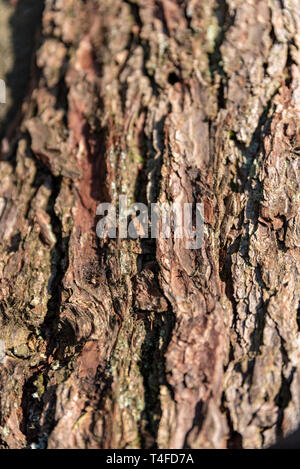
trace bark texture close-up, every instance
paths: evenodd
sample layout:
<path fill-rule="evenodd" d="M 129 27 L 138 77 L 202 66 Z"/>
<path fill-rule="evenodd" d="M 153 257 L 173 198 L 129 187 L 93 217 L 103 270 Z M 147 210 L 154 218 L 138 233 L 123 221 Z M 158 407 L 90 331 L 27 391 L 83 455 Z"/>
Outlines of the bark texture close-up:
<path fill-rule="evenodd" d="M 29 79 L 2 66 L 3 73 L 23 79 L 18 98 L 2 116 L 0 170 L 0 448 L 127 448 L 267 448 L 295 431 L 300 425 L 300 96 L 300 0 L 48 0 L 44 2 L 10 1 L 11 17 L 32 8 L 26 61 Z M 127 195 L 129 203 L 202 203 L 204 207 L 204 239 L 200 249 L 186 249 L 184 240 L 175 237 L 100 239 L 96 233 L 98 204 L 108 202 L 117 205 L 120 195 Z M 21 40 L 13 42 L 16 66 L 20 63 Z M 7 79 L 8 93 L 17 96 Z"/>

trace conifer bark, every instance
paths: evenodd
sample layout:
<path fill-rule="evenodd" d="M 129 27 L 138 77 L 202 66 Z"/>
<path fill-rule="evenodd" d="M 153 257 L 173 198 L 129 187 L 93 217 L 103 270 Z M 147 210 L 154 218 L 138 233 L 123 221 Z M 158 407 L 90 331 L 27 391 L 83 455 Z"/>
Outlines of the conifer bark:
<path fill-rule="evenodd" d="M 22 105 L 22 119 L 5 139 L 0 164 L 0 244 L 0 339 L 4 342 L 6 355 L 0 364 L 0 435 L 2 448 L 264 448 L 295 430 L 300 424 L 299 246 L 300 56 L 300 6 L 298 0 L 207 0 L 203 2 L 191 0 L 46 0 L 35 60 L 37 65 L 28 94 Z M 204 242 L 200 250 L 185 250 L 181 239 L 133 240 L 100 240 L 96 234 L 96 206 L 101 202 L 116 203 L 121 193 L 138 202 L 203 202 L 205 223 Z"/>

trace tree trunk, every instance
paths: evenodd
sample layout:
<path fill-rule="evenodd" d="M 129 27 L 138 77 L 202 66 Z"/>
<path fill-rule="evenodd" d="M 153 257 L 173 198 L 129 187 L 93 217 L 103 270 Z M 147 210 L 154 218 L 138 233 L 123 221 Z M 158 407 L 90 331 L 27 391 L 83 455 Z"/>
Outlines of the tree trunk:
<path fill-rule="evenodd" d="M 300 426 L 299 182 L 300 122 L 300 0 L 205 0 L 46 0 L 34 70 L 27 98 L 23 101 L 21 123 L 14 124 L 2 142 L 0 210 L 1 345 L 0 382 L 1 447 L 6 448 L 261 448 L 271 445 Z M 119 195 L 126 194 L 130 202 L 200 202 L 204 204 L 204 243 L 199 250 L 187 250 L 181 239 L 99 239 L 96 234 L 96 207 L 101 201 L 117 204 Z"/>

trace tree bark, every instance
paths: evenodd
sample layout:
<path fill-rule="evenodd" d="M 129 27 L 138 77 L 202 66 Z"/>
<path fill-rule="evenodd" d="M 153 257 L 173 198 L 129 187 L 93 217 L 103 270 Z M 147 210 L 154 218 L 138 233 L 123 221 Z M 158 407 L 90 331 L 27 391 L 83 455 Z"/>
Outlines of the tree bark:
<path fill-rule="evenodd" d="M 0 230 L 1 234 L 0 269 L 1 285 L 0 338 L 5 345 L 5 355 L 0 364 L 0 435 L 2 448 L 263 448 L 295 430 L 300 425 L 299 202 L 300 100 L 300 5 L 298 0 L 207 0 L 203 2 L 191 0 L 46 0 L 32 88 L 23 104 L 21 125 L 16 125 L 4 141 L 0 166 Z M 117 203 L 120 194 L 126 194 L 131 202 L 202 202 L 204 206 L 204 243 L 199 250 L 185 250 L 182 239 L 99 239 L 96 234 L 96 206 L 101 202 Z"/>

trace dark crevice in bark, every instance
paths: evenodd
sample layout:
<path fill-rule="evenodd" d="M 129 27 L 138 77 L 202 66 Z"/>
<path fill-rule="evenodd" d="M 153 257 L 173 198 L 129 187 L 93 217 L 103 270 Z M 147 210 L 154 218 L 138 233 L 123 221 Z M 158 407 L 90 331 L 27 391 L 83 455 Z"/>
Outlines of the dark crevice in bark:
<path fill-rule="evenodd" d="M 292 81 L 292 74 L 291 69 L 292 65 L 298 66 L 293 59 L 291 49 L 292 46 L 296 48 L 297 49 L 293 39 L 290 39 L 289 43 L 288 44 L 287 61 L 286 65 L 287 71 L 287 75 L 285 81 L 286 86 L 287 86 L 289 89 Z"/>
<path fill-rule="evenodd" d="M 192 16 L 191 11 L 190 13 L 188 7 L 188 3 L 189 2 L 185 1 L 184 10 L 184 15 L 186 20 L 187 26 L 187 28 L 191 31 L 193 31 L 192 24 Z"/>
<path fill-rule="evenodd" d="M 152 89 L 153 95 L 157 97 L 159 94 L 160 86 L 155 80 L 154 76 L 150 73 L 147 67 L 147 63 L 150 57 L 150 45 L 143 38 L 142 40 L 139 34 L 136 40 L 137 45 L 141 46 L 143 50 L 143 72 L 149 80 Z M 129 0 L 123 0 L 130 6 L 132 14 L 135 19 L 137 25 L 142 29 L 143 23 L 141 19 L 138 5 Z"/>
<path fill-rule="evenodd" d="M 189 436 L 193 429 L 197 428 L 197 431 L 200 432 L 205 418 L 205 408 L 201 399 L 196 405 L 195 408 L 195 412 L 193 421 L 192 425 L 190 429 L 187 433 L 184 440 L 183 449 L 190 449 L 190 447 L 188 443 Z"/>
<path fill-rule="evenodd" d="M 0 129 L 0 140 L 7 135 L 11 140 L 15 133 L 22 117 L 21 104 L 24 99 L 34 87 L 35 83 L 35 48 L 38 42 L 37 39 L 40 33 L 40 29 L 42 14 L 44 7 L 45 0 L 23 0 L 17 2 L 15 8 L 14 12 L 10 20 L 11 36 L 12 36 L 14 61 L 12 68 L 5 78 L 6 86 L 10 89 L 11 97 L 11 103 L 7 110 Z"/>
<path fill-rule="evenodd" d="M 285 253 L 289 250 L 288 249 L 286 245 L 286 237 L 288 226 L 288 222 L 286 218 L 286 216 L 282 215 L 277 217 L 282 221 L 283 224 L 282 227 L 280 231 L 276 230 L 276 236 L 278 248 L 281 251 Z"/>
<path fill-rule="evenodd" d="M 231 418 L 230 411 L 227 406 L 226 404 L 226 400 L 225 393 L 223 393 L 222 396 L 221 403 L 221 407 L 226 416 L 227 423 L 229 430 L 229 436 L 227 440 L 227 449 L 243 449 L 243 440 L 242 435 L 238 432 L 234 430 L 234 426 Z"/>
<path fill-rule="evenodd" d="M 270 30 L 269 34 L 273 45 L 278 42 L 277 39 L 275 32 L 274 25 L 272 21 L 270 25 Z M 264 68 L 265 74 L 267 71 L 268 64 L 266 61 L 264 64 Z M 270 16 L 272 16 L 272 11 L 270 8 Z"/>
<path fill-rule="evenodd" d="M 21 431 L 26 437 L 27 447 L 30 447 L 33 443 L 38 441 L 41 428 L 40 423 L 40 419 L 43 408 L 43 403 L 41 398 L 38 393 L 36 384 L 39 380 L 42 387 L 44 384 L 44 379 L 46 379 L 47 367 L 41 365 L 36 371 L 32 371 L 30 376 L 23 386 L 23 392 L 21 405 L 23 417 L 21 425 Z"/>
<path fill-rule="evenodd" d="M 163 2 L 159 1 L 161 0 L 156 0 L 155 3 L 157 9 L 156 14 L 157 17 L 161 22 L 163 26 L 163 31 L 166 36 L 170 37 L 170 32 L 168 26 L 166 17 L 164 9 L 165 8 Z"/>
<path fill-rule="evenodd" d="M 261 298 L 260 302 L 256 308 L 255 319 L 255 327 L 253 332 L 250 337 L 250 352 L 254 352 L 254 353 L 258 354 L 260 350 L 260 346 L 263 345 L 263 338 L 266 319 L 267 310 L 270 299 L 272 295 L 265 301 L 263 299 L 263 290 L 269 290 L 262 278 L 262 270 L 259 264 L 255 269 L 255 275 L 257 283 L 261 288 Z"/>
<path fill-rule="evenodd" d="M 273 99 L 277 91 L 276 91 L 270 99 L 260 117 L 256 128 L 253 134 L 250 144 L 246 147 L 243 142 L 241 142 L 234 137 L 235 142 L 247 159 L 247 164 L 244 168 L 242 182 L 238 192 L 244 193 L 251 180 L 251 168 L 255 159 L 259 152 L 260 143 L 263 139 L 270 131 L 271 120 L 268 116 Z M 223 244 L 220 249 L 220 267 L 221 265 L 220 275 L 221 279 L 226 283 L 226 294 L 233 306 L 234 317 L 236 317 L 236 303 L 233 294 L 233 281 L 231 272 L 232 260 L 232 255 L 242 249 L 244 258 L 247 259 L 247 255 L 245 251 L 245 241 L 241 243 L 242 239 L 237 238 L 233 243 L 227 246 L 228 240 L 225 239 Z M 253 223 L 257 224 L 259 213 L 259 208 L 261 196 L 261 183 L 257 182 L 254 188 L 249 187 L 251 198 L 251 210 L 246 208 L 248 218 L 252 219 Z M 249 244 L 249 238 L 246 243 Z"/>
<path fill-rule="evenodd" d="M 238 140 L 234 133 L 231 137 L 246 159 L 247 162 L 240 172 L 241 183 L 236 192 L 243 193 L 248 189 L 249 195 L 248 204 L 239 215 L 239 228 L 242 228 L 243 213 L 245 209 L 247 218 L 251 220 L 254 225 L 257 226 L 260 208 L 260 203 L 262 196 L 262 184 L 252 174 L 252 168 L 255 161 L 263 150 L 262 143 L 265 136 L 270 134 L 271 119 L 270 112 L 274 98 L 278 91 L 277 89 L 268 102 L 258 120 L 257 127 L 253 133 L 252 138 L 248 146 Z M 246 262 L 249 263 L 248 251 L 250 242 L 250 237 L 248 233 L 243 240 L 240 234 L 233 242 L 225 238 L 220 248 L 220 278 L 225 284 L 225 293 L 232 305 L 233 315 L 232 327 L 236 334 L 238 342 L 242 339 L 236 326 L 239 316 L 237 308 L 238 304 L 235 297 L 234 290 L 234 279 L 232 273 L 232 255 L 240 251 Z M 261 267 L 258 265 L 255 269 L 256 282 L 261 288 L 261 299 L 260 304 L 256 307 L 255 320 L 255 327 L 253 333 L 251 334 L 249 352 L 255 355 L 248 363 L 248 368 L 246 373 L 240 369 L 239 370 L 243 377 L 243 382 L 248 381 L 250 387 L 252 382 L 255 363 L 255 356 L 260 353 L 260 348 L 263 343 L 263 339 L 267 310 L 270 298 L 265 301 L 263 299 L 263 290 L 268 290 L 267 284 L 263 281 Z M 230 414 L 230 410 L 226 404 L 225 393 L 223 396 L 223 406 L 225 410 L 230 431 L 227 446 L 229 448 L 243 448 L 242 436 L 235 430 Z M 231 361 L 234 360 L 234 346 L 230 343 L 229 359 L 225 372 Z M 253 177 L 255 180 L 255 184 L 252 188 Z M 262 431 L 262 440 L 263 436 L 264 428 Z M 239 364 L 234 365 L 239 368 Z"/>
<path fill-rule="evenodd" d="M 246 158 L 246 163 L 242 170 L 242 182 L 240 190 L 242 192 L 246 191 L 247 186 L 251 180 L 252 176 L 251 169 L 255 160 L 259 155 L 260 151 L 262 151 L 261 147 L 261 143 L 266 136 L 270 134 L 271 118 L 269 114 L 275 97 L 278 92 L 278 88 L 268 101 L 264 109 L 259 117 L 257 126 L 253 133 L 251 140 L 248 146 L 247 146 L 242 142 L 238 140 L 235 135 L 233 138 L 237 146 Z M 257 207 L 259 204 L 259 200 L 254 199 L 254 203 Z M 255 190 L 253 188 L 253 195 L 259 186 L 257 182 Z"/>
<path fill-rule="evenodd" d="M 55 88 L 56 101 L 55 105 L 55 109 L 61 109 L 65 112 L 63 116 L 62 121 L 66 128 L 68 127 L 67 117 L 69 108 L 68 97 L 69 88 L 68 87 L 65 80 L 65 73 Z"/>
<path fill-rule="evenodd" d="M 299 301 L 296 314 L 296 319 L 299 333 L 300 331 L 300 301 Z"/>
<path fill-rule="evenodd" d="M 168 83 L 172 85 L 173 85 L 181 81 L 180 77 L 174 72 L 170 72 L 168 76 Z"/>
<path fill-rule="evenodd" d="M 140 365 L 140 370 L 144 380 L 145 400 L 145 409 L 142 414 L 142 418 L 147 422 L 145 430 L 149 432 L 153 439 L 149 446 L 149 438 L 145 435 L 143 430 L 141 430 L 141 436 L 144 448 L 157 448 L 157 436 L 162 412 L 160 400 L 160 385 L 166 385 L 173 399 L 173 392 L 166 378 L 165 363 L 165 353 L 172 336 L 172 331 L 175 324 L 175 317 L 170 305 L 169 310 L 165 313 L 154 313 L 154 319 L 150 312 L 145 312 L 139 311 L 138 315 L 142 315 L 146 332 L 146 336 L 142 348 L 142 353 Z"/>
<path fill-rule="evenodd" d="M 51 218 L 52 229 L 58 239 L 51 251 L 51 270 L 53 278 L 51 288 L 52 295 L 48 302 L 48 310 L 41 328 L 41 332 L 47 343 L 46 360 L 48 361 L 54 349 L 58 344 L 58 329 L 59 313 L 61 301 L 61 281 L 64 275 L 66 268 L 63 264 L 64 251 L 67 252 L 66 246 L 62 247 L 64 243 L 61 233 L 61 223 L 54 210 L 54 204 L 60 190 L 61 178 L 55 178 L 52 194 L 48 203 L 47 211 Z M 25 434 L 28 445 L 38 442 L 40 447 L 46 447 L 46 441 L 39 441 L 39 435 L 41 430 L 40 421 L 42 412 L 44 407 L 44 403 L 40 396 L 37 397 L 35 382 L 40 376 L 43 381 L 42 386 L 47 387 L 46 381 L 50 366 L 46 364 L 40 367 L 26 382 L 23 389 L 22 405 L 23 413 L 23 433 Z M 51 393 L 55 396 L 54 388 Z"/>
<path fill-rule="evenodd" d="M 60 307 L 61 305 L 62 287 L 61 283 L 68 266 L 67 254 L 68 252 L 68 239 L 63 239 L 61 221 L 55 212 L 55 203 L 60 191 L 61 185 L 61 176 L 53 177 L 53 190 L 50 198 L 48 202 L 47 212 L 50 216 L 52 229 L 56 237 L 56 242 L 51 251 L 51 276 L 49 288 L 51 295 L 47 305 L 47 313 L 41 328 L 44 337 L 47 342 L 47 355 L 51 355 L 54 349 L 57 345 L 57 337 Z"/>
<path fill-rule="evenodd" d="M 293 380 L 293 376 L 296 370 L 295 368 L 292 368 L 291 373 L 287 379 L 282 372 L 281 377 L 281 387 L 275 399 L 275 403 L 277 404 L 278 410 L 278 417 L 276 425 L 276 430 L 277 438 L 281 439 L 284 435 L 283 427 L 284 411 L 287 407 L 292 398 L 290 388 Z"/>
<path fill-rule="evenodd" d="M 225 293 L 230 302 L 232 306 L 233 318 L 232 322 L 232 326 L 234 329 L 238 317 L 237 306 L 237 302 L 234 295 L 234 291 L 233 286 L 234 284 L 232 274 L 232 255 L 239 251 L 240 245 L 240 238 L 237 238 L 231 246 L 230 246 L 225 254 L 225 259 L 224 262 L 222 258 L 224 254 L 222 254 L 219 262 L 222 267 L 220 271 L 220 276 L 221 280 L 225 283 Z"/>
<path fill-rule="evenodd" d="M 228 82 L 228 78 L 226 73 L 224 69 L 222 57 L 221 48 L 227 32 L 234 23 L 235 19 L 235 14 L 230 16 L 229 12 L 229 8 L 228 4 L 226 0 L 218 0 L 215 12 L 218 21 L 219 29 L 219 33 L 216 39 L 213 52 L 208 54 L 210 71 L 211 77 L 214 81 L 217 74 L 220 78 L 218 93 L 218 109 L 226 109 L 226 101 L 225 94 Z"/>
<path fill-rule="evenodd" d="M 159 425 L 162 414 L 160 398 L 160 386 L 165 385 L 173 399 L 173 391 L 167 380 L 165 362 L 165 353 L 169 344 L 176 321 L 176 318 L 171 305 L 160 287 L 159 276 L 160 270 L 157 259 L 155 239 L 146 238 L 140 240 L 142 253 L 138 255 L 137 262 L 138 274 L 148 267 L 154 275 L 152 282 L 158 290 L 160 295 L 164 298 L 168 305 L 167 311 L 163 312 L 135 310 L 135 314 L 143 319 L 146 334 L 141 350 L 141 361 L 139 365 L 140 371 L 143 377 L 145 408 L 141 416 L 141 420 L 146 422 L 145 428 L 139 428 L 143 448 L 157 448 L 157 440 Z M 164 126 L 166 115 L 161 120 L 155 124 L 155 129 L 162 140 L 156 143 L 160 146 L 160 158 L 154 162 L 155 151 L 151 138 L 147 138 L 144 127 L 139 140 L 141 154 L 147 154 L 146 159 L 137 176 L 134 193 L 136 201 L 145 204 L 156 202 L 160 191 L 161 170 L 164 148 Z M 153 172 L 151 177 L 155 179 L 155 194 L 150 195 L 151 201 L 147 197 L 147 184 L 149 172 Z M 133 288 L 133 305 L 136 292 Z"/>
<path fill-rule="evenodd" d="M 164 115 L 161 119 L 154 124 L 154 128 L 153 130 L 157 132 L 157 145 L 159 149 L 159 156 L 156 155 L 156 151 L 151 140 L 147 139 L 147 146 L 149 154 L 149 158 L 147 162 L 147 173 L 150 174 L 151 179 L 152 183 L 151 189 L 150 198 L 149 202 L 154 203 L 158 198 L 161 188 L 161 183 L 162 179 L 161 170 L 163 162 L 163 157 L 165 145 L 164 140 L 164 132 L 165 122 L 168 115 Z M 170 111 L 170 105 L 169 108 Z"/>
<path fill-rule="evenodd" d="M 59 316 L 62 298 L 62 280 L 68 267 L 68 256 L 67 258 L 69 238 L 63 237 L 62 230 L 62 225 L 59 217 L 55 212 L 55 203 L 60 191 L 62 178 L 59 176 L 55 177 L 41 161 L 35 160 L 38 168 L 34 185 L 37 191 L 41 184 L 46 183 L 51 186 L 52 192 L 46 208 L 46 212 L 50 217 L 52 230 L 56 237 L 56 242 L 51 251 L 51 276 L 49 280 L 49 289 L 51 296 L 47 304 L 47 311 L 44 321 L 40 327 L 41 335 L 45 340 L 47 344 L 45 362 L 36 367 L 38 371 L 31 371 L 31 375 L 25 383 L 23 388 L 22 405 L 23 414 L 22 431 L 26 437 L 27 445 L 33 444 L 40 448 L 45 448 L 47 445 L 47 436 L 55 425 L 54 417 L 55 411 L 56 387 L 52 385 L 51 389 L 47 389 L 48 374 L 50 370 L 50 363 L 49 358 L 55 355 L 59 355 L 61 359 L 61 366 L 65 365 L 62 360 L 63 351 L 68 345 L 72 345 L 72 339 L 70 333 L 66 340 L 65 330 L 59 327 Z M 37 396 L 36 387 L 36 383 L 38 379 L 42 379 L 42 385 L 46 391 L 44 396 Z M 47 413 L 47 417 L 43 429 L 40 422 L 45 403 L 46 398 L 49 406 Z"/>

